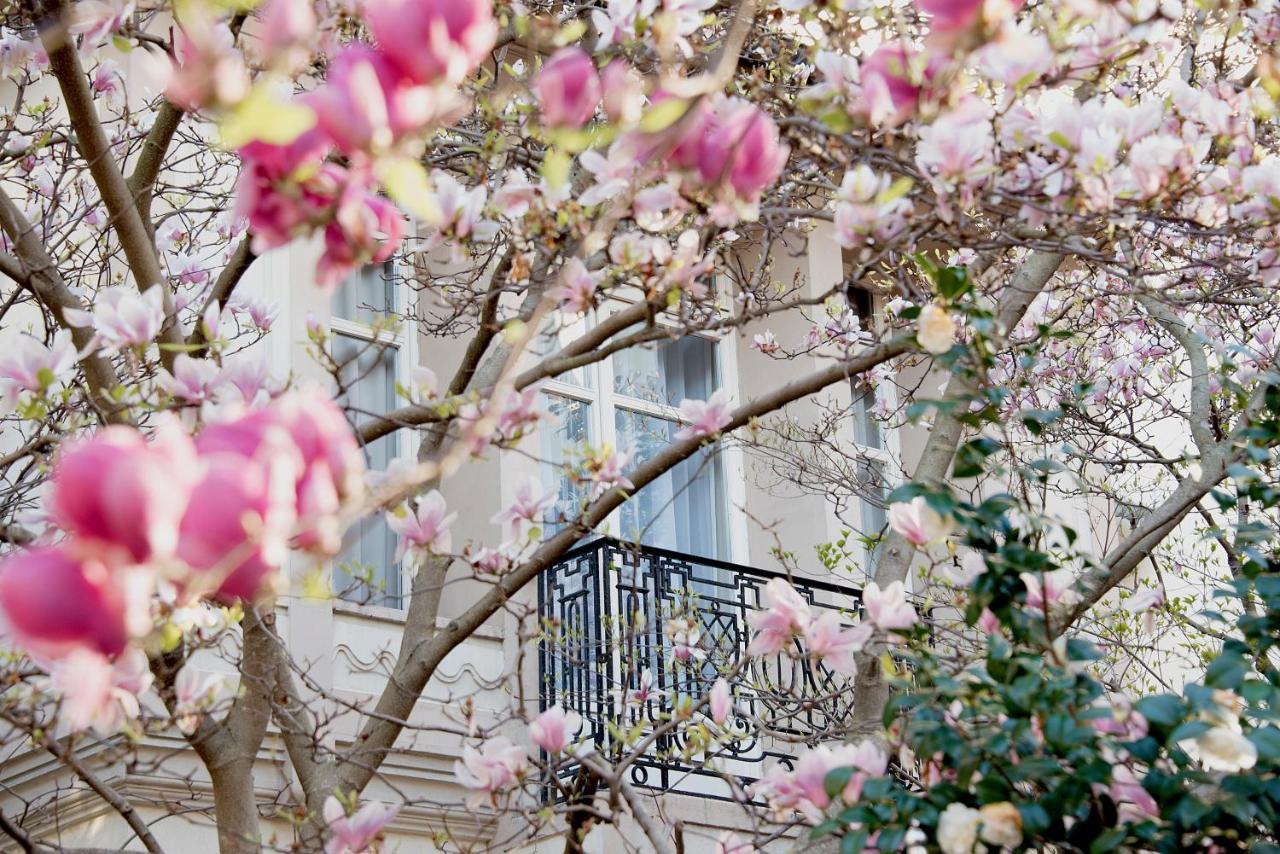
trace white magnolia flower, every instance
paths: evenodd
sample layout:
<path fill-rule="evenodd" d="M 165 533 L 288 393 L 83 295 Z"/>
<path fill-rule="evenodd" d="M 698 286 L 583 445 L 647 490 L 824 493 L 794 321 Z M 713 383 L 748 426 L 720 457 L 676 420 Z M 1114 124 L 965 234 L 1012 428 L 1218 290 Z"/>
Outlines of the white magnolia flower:
<path fill-rule="evenodd" d="M 1231 726 L 1221 725 L 1213 727 L 1196 738 L 1182 741 L 1180 745 L 1199 760 L 1206 770 L 1234 773 L 1250 769 L 1257 763 L 1257 749 L 1243 734 Z"/>
<path fill-rule="evenodd" d="M 932 303 L 922 308 L 917 321 L 917 338 L 921 346 L 928 352 L 937 355 L 948 352 L 955 343 L 957 330 L 955 322 L 949 313 L 942 307 Z"/>
<path fill-rule="evenodd" d="M 952 803 L 942 812 L 937 829 L 937 843 L 943 854 L 971 854 L 977 841 L 979 826 L 983 818 L 979 811 L 958 803 Z"/>

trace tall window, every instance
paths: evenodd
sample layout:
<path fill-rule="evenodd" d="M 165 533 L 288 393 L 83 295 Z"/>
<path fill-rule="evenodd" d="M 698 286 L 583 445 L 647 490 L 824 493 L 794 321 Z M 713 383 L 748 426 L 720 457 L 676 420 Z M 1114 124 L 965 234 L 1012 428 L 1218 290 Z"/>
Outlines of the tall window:
<path fill-rule="evenodd" d="M 619 352 L 599 363 L 558 378 L 546 387 L 547 406 L 559 423 L 543 430 L 541 454 L 560 484 L 553 519 L 574 517 L 582 508 L 582 488 L 565 475 L 561 463 L 572 462 L 585 443 L 597 447 L 606 444 L 631 455 L 628 468 L 649 459 L 669 444 L 680 427 L 677 408 L 682 398 L 707 399 L 719 384 L 715 340 L 696 336 L 685 336 Z M 712 445 L 662 475 L 628 499 L 613 522 L 610 532 L 622 538 L 698 556 L 725 559 L 729 558 L 723 464 Z M 580 326 L 544 336 L 540 348 L 547 353 L 582 330 Z"/>
<path fill-rule="evenodd" d="M 887 523 L 886 497 L 887 493 L 887 478 L 890 471 L 890 459 L 879 422 L 874 415 L 877 403 L 877 391 L 862 384 L 855 378 L 853 382 L 852 406 L 853 439 L 858 455 L 856 470 L 860 494 L 862 534 L 869 538 L 877 537 L 886 531 Z M 871 294 L 861 289 L 850 289 L 848 299 L 858 314 L 863 329 L 874 329 L 874 306 Z M 878 556 L 878 547 L 869 553 L 873 563 Z M 867 566 L 868 574 L 873 567 Z"/>
<path fill-rule="evenodd" d="M 395 408 L 397 401 L 396 388 L 408 346 L 403 332 L 393 333 L 376 327 L 377 320 L 399 309 L 393 265 L 389 263 L 369 267 L 354 275 L 336 291 L 331 304 L 332 357 L 342 366 L 340 374 L 345 392 L 343 402 L 360 417 L 384 414 Z M 346 533 L 342 552 L 334 563 L 334 588 L 343 598 L 361 603 L 399 606 L 402 594 L 401 565 L 395 560 L 396 538 L 381 513 L 363 518 Z M 384 471 L 399 454 L 398 432 L 369 443 L 364 450 L 369 471 Z"/>

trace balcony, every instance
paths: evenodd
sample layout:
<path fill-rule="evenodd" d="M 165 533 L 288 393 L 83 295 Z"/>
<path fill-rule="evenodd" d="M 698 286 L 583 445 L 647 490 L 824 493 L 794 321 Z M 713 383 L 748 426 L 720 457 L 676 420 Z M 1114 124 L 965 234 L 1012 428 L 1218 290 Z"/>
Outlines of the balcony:
<path fill-rule="evenodd" d="M 584 734 L 602 755 L 614 759 L 624 754 L 621 733 L 628 733 L 631 745 L 665 727 L 681 698 L 703 696 L 719 675 L 744 657 L 752 633 L 745 617 L 759 608 L 762 589 L 777 573 L 601 538 L 574 549 L 541 578 L 538 597 L 545 637 L 539 653 L 540 701 L 542 709 L 558 703 L 583 715 Z M 796 645 L 795 654 L 751 660 L 730 680 L 735 710 L 713 748 L 692 740 L 686 727 L 666 727 L 628 767 L 631 784 L 652 790 L 740 800 L 745 786 L 758 779 L 775 762 L 788 766 L 805 745 L 837 739 L 853 708 L 848 679 L 811 662 Z M 825 608 L 852 615 L 860 609 L 860 591 L 822 582 L 795 579 L 795 587 L 817 612 Z M 548 783 L 547 798 L 563 799 L 578 769 L 565 764 Z M 681 640 L 695 652 L 681 661 L 667 621 L 686 620 L 689 628 Z"/>

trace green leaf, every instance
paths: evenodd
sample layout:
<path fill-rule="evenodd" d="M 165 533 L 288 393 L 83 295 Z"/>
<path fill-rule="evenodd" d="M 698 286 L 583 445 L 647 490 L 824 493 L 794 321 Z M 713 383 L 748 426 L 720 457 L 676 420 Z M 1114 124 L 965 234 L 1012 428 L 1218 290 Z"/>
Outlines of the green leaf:
<path fill-rule="evenodd" d="M 876 196 L 875 201 L 876 205 L 881 205 L 889 203 L 903 197 L 909 193 L 914 185 L 914 181 L 908 177 L 901 177 L 896 180 L 886 189 Z"/>
<path fill-rule="evenodd" d="M 1248 734 L 1248 738 L 1257 748 L 1260 760 L 1273 762 L 1280 759 L 1280 730 L 1273 726 L 1257 729 Z"/>
<path fill-rule="evenodd" d="M 664 100 L 650 107 L 644 114 L 639 123 L 639 130 L 645 133 L 655 133 L 665 130 L 682 118 L 689 107 L 689 102 L 684 99 L 672 97 Z"/>
<path fill-rule="evenodd" d="M 952 266 L 937 271 L 932 277 L 940 295 L 950 302 L 954 302 L 971 290 L 972 284 L 968 277 L 967 272 L 964 267 Z"/>
<path fill-rule="evenodd" d="M 566 152 L 560 149 L 554 148 L 547 151 L 545 155 L 542 170 L 543 177 L 551 188 L 556 189 L 562 188 L 567 184 L 571 165 L 571 158 Z"/>
<path fill-rule="evenodd" d="M 434 190 L 424 166 L 417 160 L 407 157 L 390 157 L 380 159 L 375 166 L 375 173 L 389 195 L 399 206 L 427 224 L 435 224 L 441 222 L 442 214 L 436 202 Z"/>
<path fill-rule="evenodd" d="M 574 18 L 562 28 L 556 36 L 554 42 L 557 47 L 562 47 L 579 41 L 587 32 L 587 22 L 582 18 Z"/>
<path fill-rule="evenodd" d="M 285 145 L 292 142 L 316 124 L 316 117 L 313 109 L 298 103 L 277 98 L 273 81 L 264 78 L 253 86 L 247 96 L 224 116 L 219 124 L 219 143 L 225 149 L 237 149 L 253 141 L 259 141 L 274 145 Z"/>
<path fill-rule="evenodd" d="M 1140 699 L 1135 707 L 1149 722 L 1168 727 L 1174 726 L 1182 719 L 1184 712 L 1184 705 L 1179 697 L 1169 694 L 1152 696 Z"/>
<path fill-rule="evenodd" d="M 828 796 L 834 799 L 844 790 L 851 780 L 854 768 L 850 767 L 833 768 L 824 779 L 824 788 Z"/>

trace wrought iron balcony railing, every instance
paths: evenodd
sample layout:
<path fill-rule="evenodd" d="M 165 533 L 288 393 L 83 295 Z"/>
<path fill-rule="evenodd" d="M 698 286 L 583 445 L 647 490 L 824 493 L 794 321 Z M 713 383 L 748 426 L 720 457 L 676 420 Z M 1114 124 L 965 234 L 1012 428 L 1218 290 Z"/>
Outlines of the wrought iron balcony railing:
<path fill-rule="evenodd" d="M 559 703 L 583 716 L 584 735 L 604 757 L 631 755 L 628 777 L 635 786 L 724 798 L 736 797 L 774 761 L 789 767 L 804 745 L 840 738 L 853 707 L 847 679 L 811 661 L 799 647 L 771 658 L 747 660 L 745 653 L 752 636 L 746 615 L 760 608 L 761 591 L 775 573 L 602 538 L 574 549 L 541 578 L 538 598 L 545 631 L 539 659 L 541 708 Z M 710 747 L 691 738 L 688 725 L 670 726 L 677 704 L 706 694 L 717 677 L 740 661 L 745 662 L 730 681 L 735 711 Z M 829 609 L 852 615 L 860 610 L 860 590 L 797 578 L 793 584 L 814 610 Z M 560 798 L 577 768 L 569 764 L 559 768 L 560 786 L 549 786 L 549 797 Z M 649 737 L 643 751 L 634 747 Z"/>

